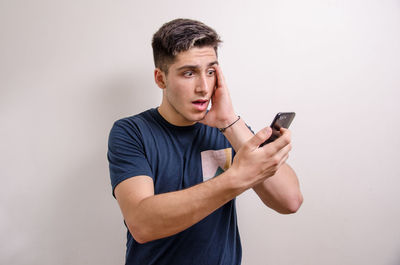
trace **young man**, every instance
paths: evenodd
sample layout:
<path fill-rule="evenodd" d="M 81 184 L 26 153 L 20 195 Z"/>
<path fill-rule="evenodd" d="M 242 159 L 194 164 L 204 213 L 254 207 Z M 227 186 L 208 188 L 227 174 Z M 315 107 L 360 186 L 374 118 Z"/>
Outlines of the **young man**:
<path fill-rule="evenodd" d="M 281 213 L 292 213 L 297 211 L 303 201 L 296 174 L 285 162 L 291 149 L 290 130 L 281 129 L 282 136 L 270 144 L 258 148 L 271 134 L 271 128 L 266 128 L 253 135 L 243 120 L 235 113 L 223 75 L 218 63 L 217 50 L 220 39 L 216 32 L 201 22 L 185 19 L 177 19 L 163 25 L 154 35 L 152 44 L 156 69 L 154 75 L 156 84 L 163 90 L 162 104 L 157 108 L 117 121 L 110 132 L 108 155 L 113 192 L 119 204 L 128 230 L 127 241 L 126 264 L 224 264 L 229 265 L 241 263 L 241 245 L 237 225 L 235 205 L 235 197 L 251 187 L 267 206 Z M 211 102 L 211 109 L 206 111 Z"/>

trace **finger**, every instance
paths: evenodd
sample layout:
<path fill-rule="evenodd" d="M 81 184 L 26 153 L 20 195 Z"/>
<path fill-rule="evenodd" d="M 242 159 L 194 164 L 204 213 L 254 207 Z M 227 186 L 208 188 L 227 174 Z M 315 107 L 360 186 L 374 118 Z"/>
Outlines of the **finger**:
<path fill-rule="evenodd" d="M 285 162 L 286 164 L 287 159 L 289 158 L 289 154 L 286 154 L 281 160 L 279 164 L 278 163 L 278 167 L 281 167 Z"/>
<path fill-rule="evenodd" d="M 217 64 L 215 68 L 216 69 L 217 77 L 217 87 L 224 87 L 226 85 L 224 76 L 223 75 L 221 67 Z"/>
<path fill-rule="evenodd" d="M 275 151 L 275 153 L 270 153 L 270 158 L 275 165 L 279 167 L 285 162 L 289 155 L 289 153 L 291 150 L 291 144 L 286 145 L 286 146 L 279 150 Z M 271 151 L 271 149 L 268 150 Z"/>
<path fill-rule="evenodd" d="M 282 165 L 288 158 L 289 157 L 290 145 L 289 145 L 280 150 L 275 154 L 274 155 L 269 157 L 271 163 L 274 163 L 271 165 L 274 165 L 278 170 Z"/>
<path fill-rule="evenodd" d="M 288 148 L 288 146 L 284 148 L 279 152 L 279 156 L 281 157 L 279 163 L 278 162 L 278 167 L 280 167 L 283 163 L 287 162 L 286 161 L 289 157 L 289 153 L 291 148 Z"/>
<path fill-rule="evenodd" d="M 266 127 L 261 130 L 248 141 L 250 147 L 253 149 L 257 148 L 270 137 L 272 133 L 272 129 L 270 127 Z"/>
<path fill-rule="evenodd" d="M 277 152 L 283 148 L 291 143 L 291 134 L 290 130 L 282 128 L 281 127 L 280 133 L 281 131 L 281 136 L 273 142 L 270 144 L 269 144 L 271 148 L 272 148 Z"/>
<path fill-rule="evenodd" d="M 282 135 L 286 132 L 290 133 L 290 130 L 282 127 L 280 127 L 280 132 Z"/>

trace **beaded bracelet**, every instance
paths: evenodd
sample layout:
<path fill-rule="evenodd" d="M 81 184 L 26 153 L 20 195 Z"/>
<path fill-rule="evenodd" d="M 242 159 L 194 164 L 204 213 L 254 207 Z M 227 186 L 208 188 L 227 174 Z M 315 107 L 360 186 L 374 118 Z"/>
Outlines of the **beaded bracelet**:
<path fill-rule="evenodd" d="M 227 129 L 232 126 L 238 121 L 240 120 L 240 116 L 238 116 L 238 118 L 232 123 L 226 127 L 224 128 L 218 128 L 220 132 L 224 133 L 226 129 Z"/>

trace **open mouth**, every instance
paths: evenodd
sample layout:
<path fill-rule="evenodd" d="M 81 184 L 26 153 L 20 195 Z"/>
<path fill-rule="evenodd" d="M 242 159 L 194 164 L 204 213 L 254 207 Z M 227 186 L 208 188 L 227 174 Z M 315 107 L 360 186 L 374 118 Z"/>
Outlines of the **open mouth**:
<path fill-rule="evenodd" d="M 205 104 L 209 101 L 205 100 L 197 100 L 192 102 L 194 103 L 192 104 L 201 105 Z"/>
<path fill-rule="evenodd" d="M 207 108 L 208 102 L 208 100 L 197 100 L 192 102 L 198 110 L 202 110 Z"/>

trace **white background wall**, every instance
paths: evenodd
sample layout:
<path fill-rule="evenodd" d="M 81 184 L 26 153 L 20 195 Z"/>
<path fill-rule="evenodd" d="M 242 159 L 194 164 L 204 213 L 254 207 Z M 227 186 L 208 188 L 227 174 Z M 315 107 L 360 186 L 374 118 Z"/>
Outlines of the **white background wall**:
<path fill-rule="evenodd" d="M 152 80 L 153 67 L 151 45 L 152 34 L 165 22 L 177 17 L 196 18 L 215 28 L 224 40 L 220 53 L 220 60 L 237 111 L 256 131 L 269 124 L 277 111 L 297 111 L 297 116 L 292 126 L 294 147 L 289 162 L 298 173 L 305 199 L 302 209 L 295 215 L 283 216 L 265 208 L 251 190 L 238 197 L 238 215 L 243 246 L 243 265 L 275 265 L 400 264 L 400 166 L 400 118 L 399 95 L 400 81 L 400 1 L 392 0 L 219 1 L 115 1 L 97 0 L 65 1 L 43 0 L 32 1 L 2 0 L 0 4 L 0 167 L 1 184 L 0 203 L 0 264 L 16 265 L 35 264 L 123 264 L 125 248 L 125 230 L 117 203 L 112 197 L 106 155 L 108 134 L 114 120 L 159 105 L 162 94 Z"/>

